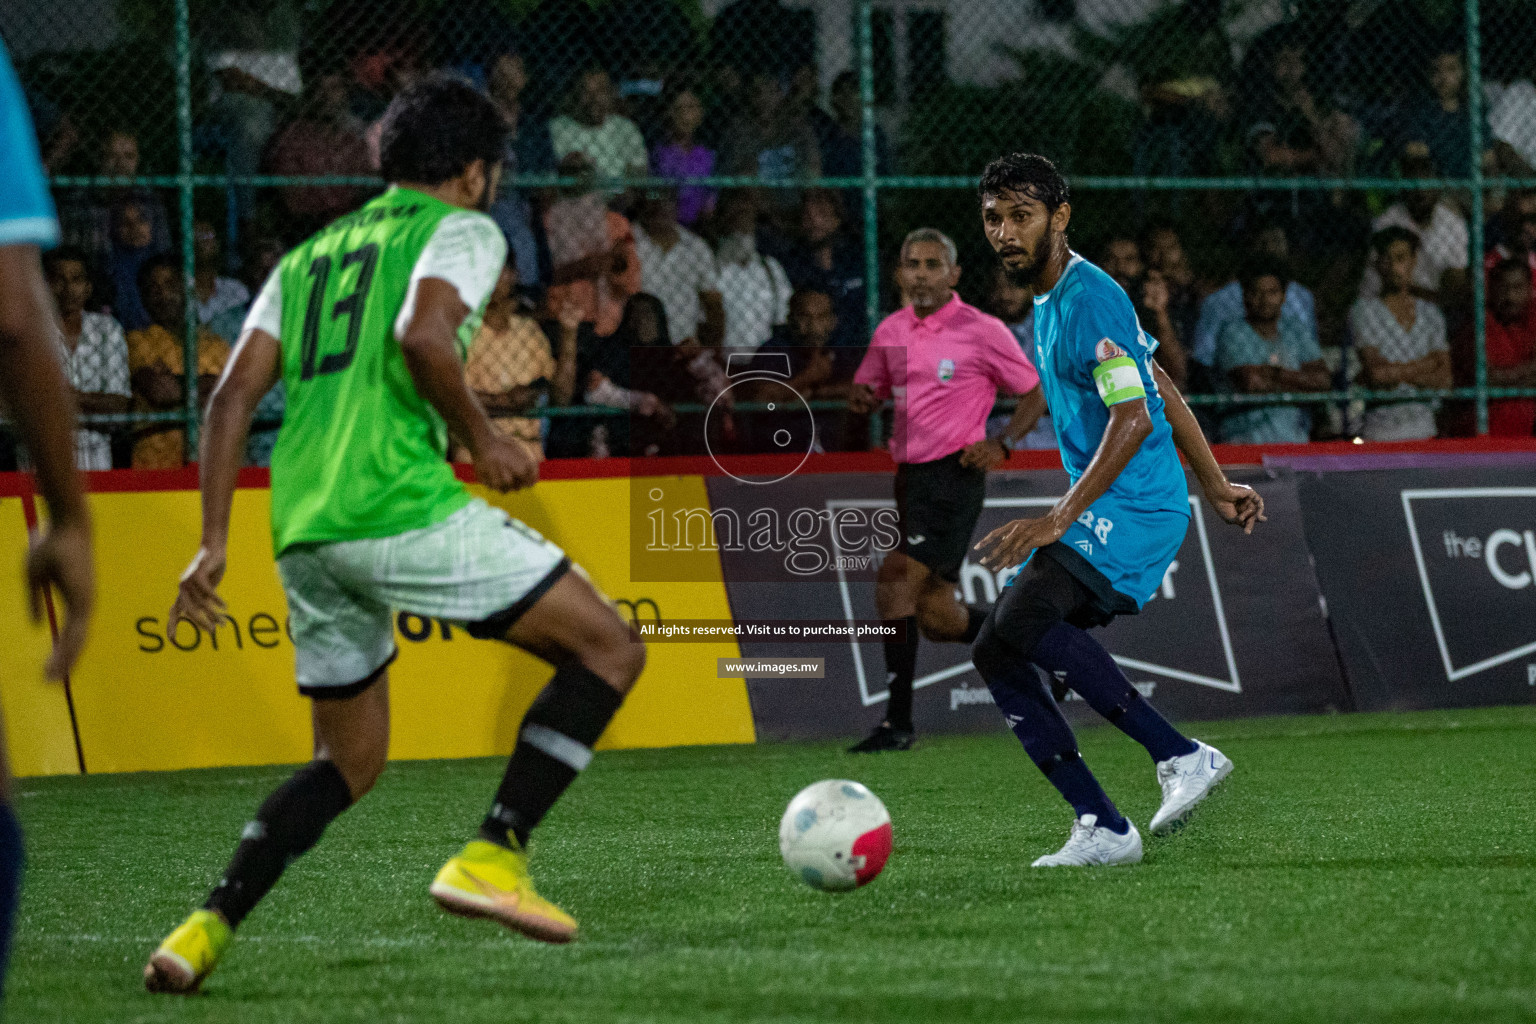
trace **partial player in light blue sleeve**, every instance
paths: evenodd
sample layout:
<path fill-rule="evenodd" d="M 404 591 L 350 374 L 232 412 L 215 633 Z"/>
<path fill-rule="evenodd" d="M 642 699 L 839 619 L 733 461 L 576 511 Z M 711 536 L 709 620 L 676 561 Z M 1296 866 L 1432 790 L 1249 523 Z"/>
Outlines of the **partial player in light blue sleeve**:
<path fill-rule="evenodd" d="M 4 45 L 0 42 L 0 392 L 14 426 L 31 453 L 50 513 L 47 527 L 32 538 L 24 589 L 34 596 L 57 589 L 67 610 L 62 629 L 56 632 L 47 670 L 49 677 L 63 680 L 83 647 L 94 590 L 90 543 L 90 516 L 73 462 L 74 413 L 56 349 L 53 302 L 48 297 L 36 248 L 57 245 L 59 229 L 42 170 L 30 115 Z M 22 879 L 23 836 L 10 799 L 9 767 L 0 753 L 0 1001 L 3 991 Z"/>
<path fill-rule="evenodd" d="M 42 168 L 36 137 L 24 95 L 4 45 L 0 41 L 0 246 L 31 243 L 47 249 L 59 243 L 59 227 Z"/>

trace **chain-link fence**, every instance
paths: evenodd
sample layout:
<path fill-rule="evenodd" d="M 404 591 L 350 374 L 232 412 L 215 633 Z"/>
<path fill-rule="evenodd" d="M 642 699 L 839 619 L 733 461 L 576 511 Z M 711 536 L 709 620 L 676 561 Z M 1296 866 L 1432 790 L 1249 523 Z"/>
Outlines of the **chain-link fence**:
<path fill-rule="evenodd" d="M 1124 285 L 1168 369 L 1221 440 L 1400 439 L 1489 432 L 1530 436 L 1536 414 L 1536 0 L 1033 0 L 1004 7 L 978 0 L 831 0 L 800 8 L 772 0 L 219 0 L 10 0 L 0 11 L 0 28 L 26 88 L 57 198 L 66 245 L 48 261 L 74 380 L 92 429 L 82 435 L 82 465 L 177 466 L 195 440 L 199 399 L 224 363 L 250 298 L 286 247 L 375 195 L 379 121 L 392 95 L 433 69 L 451 69 L 486 90 L 512 127 L 501 190 L 490 211 L 508 238 L 508 265 L 469 361 L 470 381 L 499 422 L 557 455 L 688 451 L 686 425 L 730 386 L 723 351 L 782 351 L 797 389 L 829 416 L 825 447 L 863 447 L 881 427 L 838 413 L 875 322 L 903 302 L 893 271 L 902 237 L 920 225 L 945 230 L 960 246 L 962 297 L 1003 317 L 1029 348 L 1029 297 L 1000 277 L 979 227 L 974 188 L 980 167 L 1001 153 L 1028 149 L 1050 156 L 1073 181 L 1072 244 Z M 713 441 L 747 445 L 764 410 L 740 400 Z M 280 392 L 263 402 L 249 457 L 262 461 L 283 408 Z"/>

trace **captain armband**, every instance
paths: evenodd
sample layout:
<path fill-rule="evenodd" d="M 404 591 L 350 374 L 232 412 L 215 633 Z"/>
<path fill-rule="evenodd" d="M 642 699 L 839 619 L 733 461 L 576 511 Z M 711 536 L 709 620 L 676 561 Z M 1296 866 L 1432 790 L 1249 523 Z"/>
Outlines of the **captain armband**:
<path fill-rule="evenodd" d="M 1106 406 L 1113 406 L 1122 402 L 1146 397 L 1146 392 L 1135 361 L 1129 355 L 1120 355 L 1097 364 L 1092 371 L 1099 395 Z"/>

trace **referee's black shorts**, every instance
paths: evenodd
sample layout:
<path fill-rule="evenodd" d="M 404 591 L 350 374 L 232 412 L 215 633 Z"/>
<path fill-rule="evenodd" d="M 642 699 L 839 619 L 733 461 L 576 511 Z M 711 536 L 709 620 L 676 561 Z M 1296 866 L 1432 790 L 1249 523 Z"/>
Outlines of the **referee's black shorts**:
<path fill-rule="evenodd" d="M 984 503 L 986 470 L 961 465 L 961 450 L 931 462 L 898 464 L 895 479 L 895 494 L 901 537 L 897 550 L 921 563 L 942 579 L 956 584 Z"/>

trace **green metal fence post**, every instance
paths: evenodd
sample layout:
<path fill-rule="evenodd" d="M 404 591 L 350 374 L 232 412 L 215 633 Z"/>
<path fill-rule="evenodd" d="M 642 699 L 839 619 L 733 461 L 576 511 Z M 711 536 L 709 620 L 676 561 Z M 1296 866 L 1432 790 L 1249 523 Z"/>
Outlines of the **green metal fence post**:
<path fill-rule="evenodd" d="M 863 230 L 865 257 L 867 331 L 872 333 L 879 319 L 880 307 L 880 271 L 878 219 L 877 160 L 871 0 L 860 0 L 858 7 L 858 54 L 861 101 Z M 871 448 L 879 447 L 881 442 L 881 414 L 878 410 L 870 415 L 869 438 Z"/>
<path fill-rule="evenodd" d="M 181 231 L 181 254 L 185 291 L 184 316 L 185 440 L 187 462 L 196 461 L 198 446 L 198 355 L 197 346 L 198 324 L 194 275 L 195 256 L 193 234 L 194 217 L 193 144 L 190 20 L 188 0 L 175 0 L 175 39 L 179 207 Z"/>
<path fill-rule="evenodd" d="M 1476 415 L 1476 431 L 1478 435 L 1488 434 L 1488 391 L 1486 347 L 1485 276 L 1483 272 L 1484 232 L 1484 206 L 1482 158 L 1483 141 L 1481 124 L 1483 102 L 1480 59 L 1481 55 L 1480 36 L 1479 0 L 1466 0 L 1467 63 L 1469 135 L 1470 139 L 1470 175 L 1472 187 L 1470 218 L 1470 264 L 1472 271 L 1472 294 L 1475 359 Z"/>

